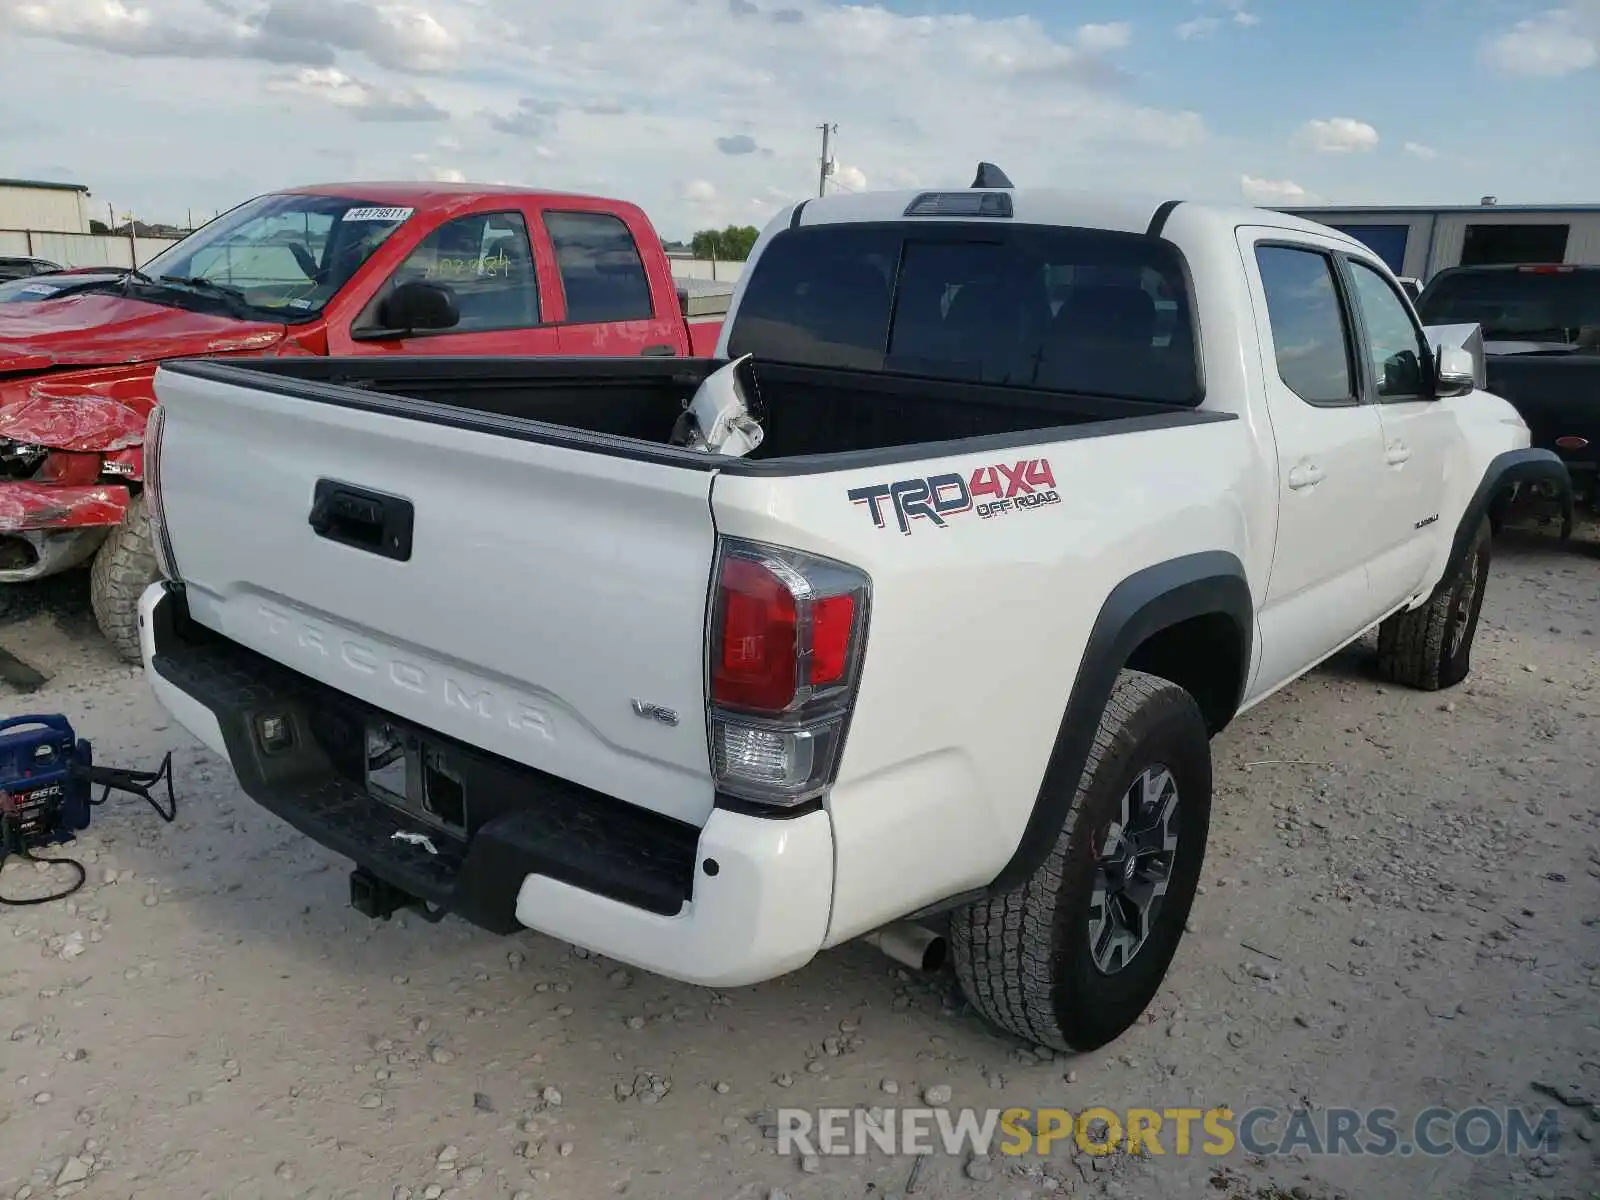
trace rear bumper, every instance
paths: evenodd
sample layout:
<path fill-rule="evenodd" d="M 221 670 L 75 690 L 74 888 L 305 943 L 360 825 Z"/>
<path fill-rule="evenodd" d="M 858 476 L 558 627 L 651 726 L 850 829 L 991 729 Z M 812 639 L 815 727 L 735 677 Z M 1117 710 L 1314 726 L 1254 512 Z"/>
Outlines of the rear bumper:
<path fill-rule="evenodd" d="M 703 828 L 694 828 L 458 743 L 416 731 L 440 744 L 469 789 L 468 834 L 459 839 L 370 796 L 355 776 L 366 749 L 360 730 L 374 716 L 403 728 L 405 724 L 189 622 L 181 594 L 159 583 L 147 590 L 140 604 L 141 646 L 151 688 L 167 711 L 208 747 L 229 761 L 245 793 L 299 830 L 397 888 L 485 929 L 505 934 L 531 928 L 653 973 L 703 986 L 736 986 L 776 977 L 806 964 L 825 940 L 833 885 L 833 844 L 828 816 L 821 811 L 782 821 L 717 810 Z M 292 747 L 268 754 L 257 735 L 258 717 L 285 717 L 295 734 Z M 408 833 L 427 835 L 433 850 L 403 838 Z"/>

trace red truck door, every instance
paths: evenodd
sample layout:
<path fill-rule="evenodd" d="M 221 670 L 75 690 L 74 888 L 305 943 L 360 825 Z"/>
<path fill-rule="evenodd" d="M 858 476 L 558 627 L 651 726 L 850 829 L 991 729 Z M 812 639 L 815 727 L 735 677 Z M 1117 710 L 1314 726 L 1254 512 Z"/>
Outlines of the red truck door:
<path fill-rule="evenodd" d="M 644 215 L 624 208 L 620 214 L 553 199 L 547 202 L 541 214 L 561 294 L 560 354 L 598 356 L 662 355 L 683 357 L 689 354 L 687 328 L 677 302 L 668 261 Z M 641 254 L 641 245 L 651 248 Z"/>
<path fill-rule="evenodd" d="M 330 325 L 329 348 L 332 354 L 492 355 L 547 356 L 561 353 L 558 329 L 546 313 L 531 227 L 536 218 L 519 200 L 508 197 L 504 206 L 451 218 L 423 237 L 358 310 L 346 329 Z M 409 280 L 425 280 L 445 284 L 455 296 L 461 320 L 453 328 L 394 337 L 377 336 L 379 304 L 396 285 Z M 553 281 L 544 293 L 553 294 Z"/>

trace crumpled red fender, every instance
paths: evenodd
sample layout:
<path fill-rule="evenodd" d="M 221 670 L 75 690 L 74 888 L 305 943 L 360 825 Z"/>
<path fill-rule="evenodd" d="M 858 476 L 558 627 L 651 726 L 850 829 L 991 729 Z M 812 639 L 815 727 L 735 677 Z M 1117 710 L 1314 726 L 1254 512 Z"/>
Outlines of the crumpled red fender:
<path fill-rule="evenodd" d="M 55 530 L 118 525 L 123 520 L 130 498 L 126 486 L 97 484 L 80 486 L 68 486 L 15 481 L 0 482 L 0 533 L 46 530 Z"/>
<path fill-rule="evenodd" d="M 154 364 L 141 364 L 136 367 L 34 377 L 0 385 L 0 438 L 57 449 L 73 451 L 116 452 L 141 444 L 154 402 L 151 386 Z"/>

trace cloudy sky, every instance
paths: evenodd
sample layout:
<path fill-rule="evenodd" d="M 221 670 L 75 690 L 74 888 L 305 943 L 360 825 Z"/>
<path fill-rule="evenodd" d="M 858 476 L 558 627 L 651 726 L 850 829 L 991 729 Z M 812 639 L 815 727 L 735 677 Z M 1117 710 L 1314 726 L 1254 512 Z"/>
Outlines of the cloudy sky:
<path fill-rule="evenodd" d="M 616 194 L 642 203 L 669 237 L 729 221 L 760 224 L 787 200 L 816 192 L 821 121 L 838 124 L 836 185 L 850 190 L 968 182 L 978 158 L 998 161 L 1018 184 L 1090 184 L 1264 203 L 1472 203 L 1488 192 L 1506 202 L 1600 201 L 1600 0 L 1567 0 L 1563 8 L 1510 0 L 887 0 L 875 4 L 785 0 L 0 0 L 7 108 L 0 126 L 0 175 L 80 181 L 105 202 L 149 220 L 183 221 L 287 184 L 378 178 L 464 179 Z"/>

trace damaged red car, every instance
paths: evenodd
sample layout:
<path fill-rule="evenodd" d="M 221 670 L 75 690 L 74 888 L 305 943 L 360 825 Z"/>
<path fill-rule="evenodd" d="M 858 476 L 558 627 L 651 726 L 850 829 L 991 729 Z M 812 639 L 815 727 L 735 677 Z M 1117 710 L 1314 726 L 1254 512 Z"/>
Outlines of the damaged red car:
<path fill-rule="evenodd" d="M 138 659 L 136 600 L 158 573 L 141 501 L 142 447 L 157 363 L 178 357 L 305 355 L 709 355 L 721 329 L 718 318 L 692 320 L 656 231 L 639 207 L 616 200 L 477 184 L 329 184 L 260 196 L 224 214 L 137 270 L 53 298 L 0 305 L 0 588 L 88 565 L 94 614 L 101 630 L 126 659 Z"/>

